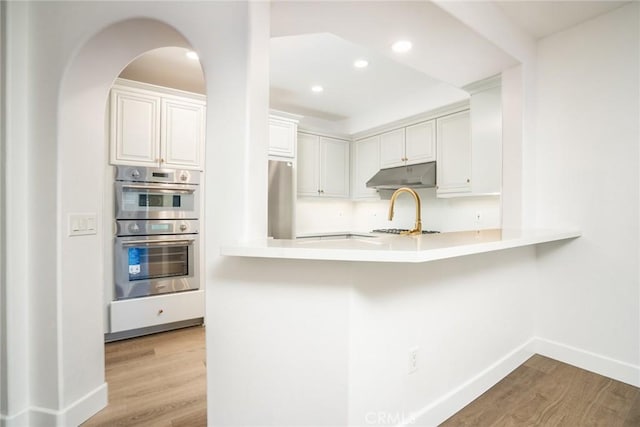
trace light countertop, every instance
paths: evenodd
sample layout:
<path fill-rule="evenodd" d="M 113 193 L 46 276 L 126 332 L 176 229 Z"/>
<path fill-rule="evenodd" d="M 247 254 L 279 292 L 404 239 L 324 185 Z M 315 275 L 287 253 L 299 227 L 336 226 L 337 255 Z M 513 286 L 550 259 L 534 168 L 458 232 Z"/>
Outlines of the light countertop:
<path fill-rule="evenodd" d="M 436 234 L 427 234 L 415 236 L 403 236 L 378 233 L 326 233 L 290 240 L 263 239 L 255 241 L 239 243 L 222 247 L 221 254 L 227 256 L 294 259 L 377 262 L 400 262 L 417 263 L 513 248 L 579 237 L 581 233 L 575 230 L 525 230 L 492 229 L 488 230 L 448 232 Z"/>

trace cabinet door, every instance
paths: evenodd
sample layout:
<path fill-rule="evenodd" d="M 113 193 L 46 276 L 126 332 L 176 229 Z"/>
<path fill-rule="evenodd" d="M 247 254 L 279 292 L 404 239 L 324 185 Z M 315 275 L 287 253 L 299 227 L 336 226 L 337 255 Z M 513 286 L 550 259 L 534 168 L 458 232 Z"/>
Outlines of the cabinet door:
<path fill-rule="evenodd" d="M 296 123 L 275 118 L 270 118 L 269 123 L 269 155 L 291 158 L 295 158 L 295 151 L 297 127 Z"/>
<path fill-rule="evenodd" d="M 162 99 L 162 122 L 161 145 L 161 162 L 162 166 L 196 169 L 202 170 L 204 138 L 205 105 L 196 101 L 178 100 L 179 99 Z"/>
<path fill-rule="evenodd" d="M 405 143 L 405 156 L 407 159 L 407 164 L 413 164 L 436 161 L 436 139 L 435 120 L 420 123 L 406 128 Z"/>
<path fill-rule="evenodd" d="M 349 197 L 349 145 L 348 141 L 341 140 L 330 138 L 320 137 L 320 190 L 321 196 L 330 197 Z"/>
<path fill-rule="evenodd" d="M 437 192 L 441 194 L 450 193 L 469 192 L 471 188 L 471 140 L 469 111 L 467 110 L 437 119 Z"/>
<path fill-rule="evenodd" d="M 319 184 L 319 136 L 302 133 L 298 133 L 297 166 L 297 193 L 301 196 L 319 196 L 320 185 Z"/>
<path fill-rule="evenodd" d="M 111 113 L 110 117 L 111 159 L 111 164 L 121 164 L 157 166 L 160 155 L 159 151 L 160 143 L 160 97 L 132 90 L 123 90 L 115 88 L 110 92 Z"/>
<path fill-rule="evenodd" d="M 366 188 L 366 182 L 374 176 L 379 171 L 380 167 L 379 152 L 380 154 L 380 136 L 376 136 L 357 141 L 353 145 L 354 163 L 352 194 L 353 198 L 357 199 L 372 198 L 379 198 L 378 191 L 374 188 Z"/>
<path fill-rule="evenodd" d="M 380 137 L 380 168 L 386 168 L 405 165 L 405 128 L 396 130 L 381 134 Z"/>
<path fill-rule="evenodd" d="M 501 87 L 495 87 L 490 89 L 472 94 L 470 102 L 471 112 L 472 148 L 472 192 L 480 194 L 496 194 L 501 192 L 502 178 L 502 120 Z"/>

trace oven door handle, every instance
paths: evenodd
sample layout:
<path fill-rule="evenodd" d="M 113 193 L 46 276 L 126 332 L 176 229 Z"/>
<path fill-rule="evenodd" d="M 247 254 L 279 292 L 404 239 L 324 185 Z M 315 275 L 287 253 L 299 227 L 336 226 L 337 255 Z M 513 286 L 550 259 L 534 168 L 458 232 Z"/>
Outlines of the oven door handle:
<path fill-rule="evenodd" d="M 126 184 L 122 186 L 123 189 L 144 190 L 152 190 L 161 193 L 174 193 L 191 194 L 195 192 L 195 189 L 186 188 L 178 187 L 170 187 L 148 184 L 143 185 L 135 184 Z"/>
<path fill-rule="evenodd" d="M 134 240 L 126 241 L 122 242 L 122 246 L 125 247 L 136 246 L 140 245 L 169 246 L 174 246 L 186 244 L 193 244 L 195 241 L 195 239 L 168 240 L 161 239 L 155 239 L 151 240 Z"/>

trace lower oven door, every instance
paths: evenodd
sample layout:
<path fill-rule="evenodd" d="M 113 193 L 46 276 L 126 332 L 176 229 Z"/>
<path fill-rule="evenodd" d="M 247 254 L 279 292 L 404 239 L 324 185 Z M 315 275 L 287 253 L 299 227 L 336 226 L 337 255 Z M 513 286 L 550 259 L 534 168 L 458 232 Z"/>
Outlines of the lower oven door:
<path fill-rule="evenodd" d="M 199 268 L 199 237 L 196 233 L 187 235 L 145 236 L 117 237 L 115 241 L 115 287 L 116 299 L 125 299 L 160 294 L 193 290 L 200 288 Z"/>

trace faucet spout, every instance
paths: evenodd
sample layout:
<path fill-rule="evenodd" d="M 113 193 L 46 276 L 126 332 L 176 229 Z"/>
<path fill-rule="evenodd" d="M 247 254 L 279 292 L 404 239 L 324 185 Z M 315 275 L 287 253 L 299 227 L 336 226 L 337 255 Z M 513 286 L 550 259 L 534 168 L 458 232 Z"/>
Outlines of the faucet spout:
<path fill-rule="evenodd" d="M 410 188 L 406 187 L 401 187 L 394 192 L 391 198 L 390 203 L 388 219 L 391 221 L 394 215 L 394 207 L 396 199 L 401 193 L 405 192 L 410 194 L 413 196 L 416 206 L 416 216 L 415 225 L 413 229 L 400 234 L 407 234 L 411 235 L 416 234 L 422 234 L 421 209 L 421 203 L 420 198 L 416 191 Z"/>

